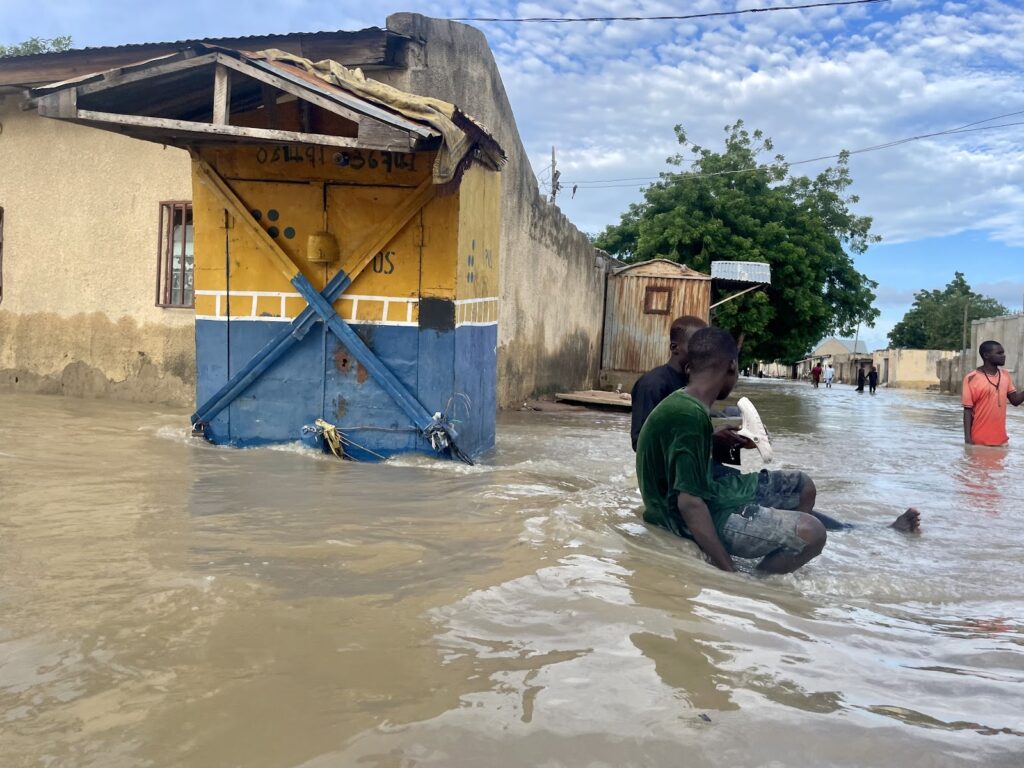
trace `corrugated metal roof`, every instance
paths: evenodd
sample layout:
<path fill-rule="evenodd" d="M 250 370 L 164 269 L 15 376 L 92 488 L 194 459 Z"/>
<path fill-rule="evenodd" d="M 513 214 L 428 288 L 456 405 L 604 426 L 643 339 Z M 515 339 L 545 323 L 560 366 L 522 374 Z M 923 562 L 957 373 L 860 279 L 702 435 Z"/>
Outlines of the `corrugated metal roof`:
<path fill-rule="evenodd" d="M 770 284 L 771 280 L 770 264 L 760 262 L 738 261 L 712 261 L 711 266 L 711 275 L 712 279 L 740 282 Z"/>
<path fill-rule="evenodd" d="M 258 34 L 233 37 L 215 37 L 156 42 L 135 43 L 107 46 L 88 46 L 80 48 L 73 48 L 63 51 L 4 57 L 3 62 L 16 62 L 29 61 L 46 57 L 54 58 L 76 54 L 112 51 L 128 51 L 137 50 L 142 51 L 148 48 L 189 47 L 198 44 L 216 45 L 231 48 L 250 49 L 249 45 L 235 45 L 249 41 L 278 41 L 304 39 L 314 39 L 319 37 L 352 36 L 371 33 L 386 33 L 400 37 L 405 37 L 379 27 L 368 27 L 360 30 L 324 30 L 315 32 Z"/>
<path fill-rule="evenodd" d="M 707 275 L 682 264 L 665 259 L 657 258 L 624 266 L 614 270 L 613 274 L 617 276 L 625 273 L 634 271 L 644 274 L 648 273 L 652 275 L 700 279 L 711 279 Z"/>

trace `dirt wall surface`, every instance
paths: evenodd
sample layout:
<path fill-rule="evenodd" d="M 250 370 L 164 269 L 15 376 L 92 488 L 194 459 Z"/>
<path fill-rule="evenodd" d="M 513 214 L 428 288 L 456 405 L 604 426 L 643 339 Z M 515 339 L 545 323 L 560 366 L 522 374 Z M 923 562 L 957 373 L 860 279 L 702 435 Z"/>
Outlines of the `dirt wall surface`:
<path fill-rule="evenodd" d="M 605 279 L 610 261 L 566 217 L 540 194 L 492 53 L 482 32 L 469 26 L 408 13 L 389 15 L 386 28 L 412 38 L 401 55 L 405 69 L 390 73 L 386 80 L 398 88 L 451 101 L 490 128 L 510 159 L 500 175 L 502 188 L 502 239 L 501 243 L 498 378 L 498 402 L 500 406 L 520 405 L 530 395 L 552 392 L 561 388 L 590 388 L 599 374 Z"/>
<path fill-rule="evenodd" d="M 191 309 L 165 309 L 154 306 L 160 201 L 192 199 L 190 169 L 185 152 L 41 117 L 23 109 L 23 96 L 8 92 L 0 101 L 0 204 L 4 208 L 3 291 L 0 310 L 0 390 L 59 393 L 191 405 L 195 381 L 194 314 Z"/>
<path fill-rule="evenodd" d="M 101 312 L 62 317 L 54 313 L 31 313 L 22 315 L 0 310 L 0 339 L 4 340 L 0 355 L 0 392 L 59 394 L 80 397 L 105 397 L 140 402 L 152 402 L 186 406 L 193 405 L 196 374 L 194 336 L 192 326 L 141 325 L 125 316 L 115 322 Z"/>

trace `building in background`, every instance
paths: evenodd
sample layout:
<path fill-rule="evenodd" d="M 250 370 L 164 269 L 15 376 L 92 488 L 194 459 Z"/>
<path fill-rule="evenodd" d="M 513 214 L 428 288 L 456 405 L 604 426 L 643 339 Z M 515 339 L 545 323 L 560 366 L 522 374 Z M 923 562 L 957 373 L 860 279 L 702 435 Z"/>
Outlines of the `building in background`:
<path fill-rule="evenodd" d="M 69 51 L 0 60 L 0 276 L 0 390 L 127 398 L 192 406 L 195 401 L 196 368 L 193 186 L 189 157 L 184 150 L 45 118 L 27 107 L 28 88 L 77 78 L 183 51 L 197 40 Z M 500 199 L 496 398 L 500 406 L 519 403 L 526 397 L 564 387 L 592 386 L 599 374 L 606 274 L 614 264 L 540 194 L 490 49 L 482 32 L 461 24 L 406 13 L 389 16 L 385 29 L 264 36 L 207 41 L 238 50 L 280 49 L 311 60 L 332 59 L 404 91 L 452 102 L 479 119 L 508 154 L 508 163 L 499 175 Z"/>

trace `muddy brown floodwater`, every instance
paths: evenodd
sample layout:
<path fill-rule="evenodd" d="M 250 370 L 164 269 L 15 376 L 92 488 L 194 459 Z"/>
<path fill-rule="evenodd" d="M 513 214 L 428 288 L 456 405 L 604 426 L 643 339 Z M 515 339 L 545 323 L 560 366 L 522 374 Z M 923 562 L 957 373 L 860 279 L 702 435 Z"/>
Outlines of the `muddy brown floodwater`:
<path fill-rule="evenodd" d="M 861 526 L 832 536 L 823 555 L 795 576 L 764 578 L 718 572 L 697 557 L 693 545 L 642 525 L 625 415 L 595 412 L 502 414 L 496 453 L 475 468 L 410 456 L 379 465 L 343 463 L 296 448 L 238 450 L 208 446 L 185 436 L 186 414 L 136 405 L 13 395 L 0 397 L 0 766 L 327 768 L 337 766 L 1022 766 L 1024 757 L 1024 412 L 1010 411 L 1011 450 L 964 449 L 956 399 L 881 389 L 876 396 L 786 383 L 743 380 L 739 389 L 754 401 L 775 438 L 776 467 L 804 467 L 818 480 L 820 507 Z M 909 504 L 922 508 L 925 533 L 905 538 L 881 525 Z"/>

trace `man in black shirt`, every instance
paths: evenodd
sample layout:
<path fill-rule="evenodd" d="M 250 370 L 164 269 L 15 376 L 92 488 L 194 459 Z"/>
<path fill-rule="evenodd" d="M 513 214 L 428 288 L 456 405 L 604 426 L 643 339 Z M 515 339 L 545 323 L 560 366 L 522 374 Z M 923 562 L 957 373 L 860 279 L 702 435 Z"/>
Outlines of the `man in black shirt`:
<path fill-rule="evenodd" d="M 641 429 L 655 407 L 670 394 L 687 385 L 688 379 L 685 369 L 688 359 L 688 342 L 695 332 L 708 326 L 706 322 L 694 316 L 682 316 L 674 320 L 670 328 L 670 358 L 667 363 L 648 372 L 638 379 L 632 390 L 632 410 L 631 439 L 634 452 Z M 737 473 L 741 461 L 739 452 L 741 448 L 755 448 L 754 442 L 737 434 L 738 427 L 724 427 L 714 431 L 712 448 L 713 470 L 716 477 L 729 473 Z M 820 512 L 810 511 L 830 530 L 839 530 L 852 527 Z M 893 527 L 899 528 L 899 519 Z"/>
<path fill-rule="evenodd" d="M 670 394 L 687 385 L 688 379 L 685 370 L 689 338 L 698 330 L 707 327 L 706 322 L 694 316 L 681 316 L 673 321 L 670 328 L 670 357 L 667 363 L 652 370 L 640 377 L 634 385 L 631 396 L 632 406 L 631 441 L 635 452 L 641 428 L 655 407 Z M 717 464 L 740 464 L 739 448 L 754 448 L 752 441 L 735 434 L 736 428 L 726 428 L 715 433 L 713 456 Z M 716 465 L 716 472 L 725 469 Z"/>

